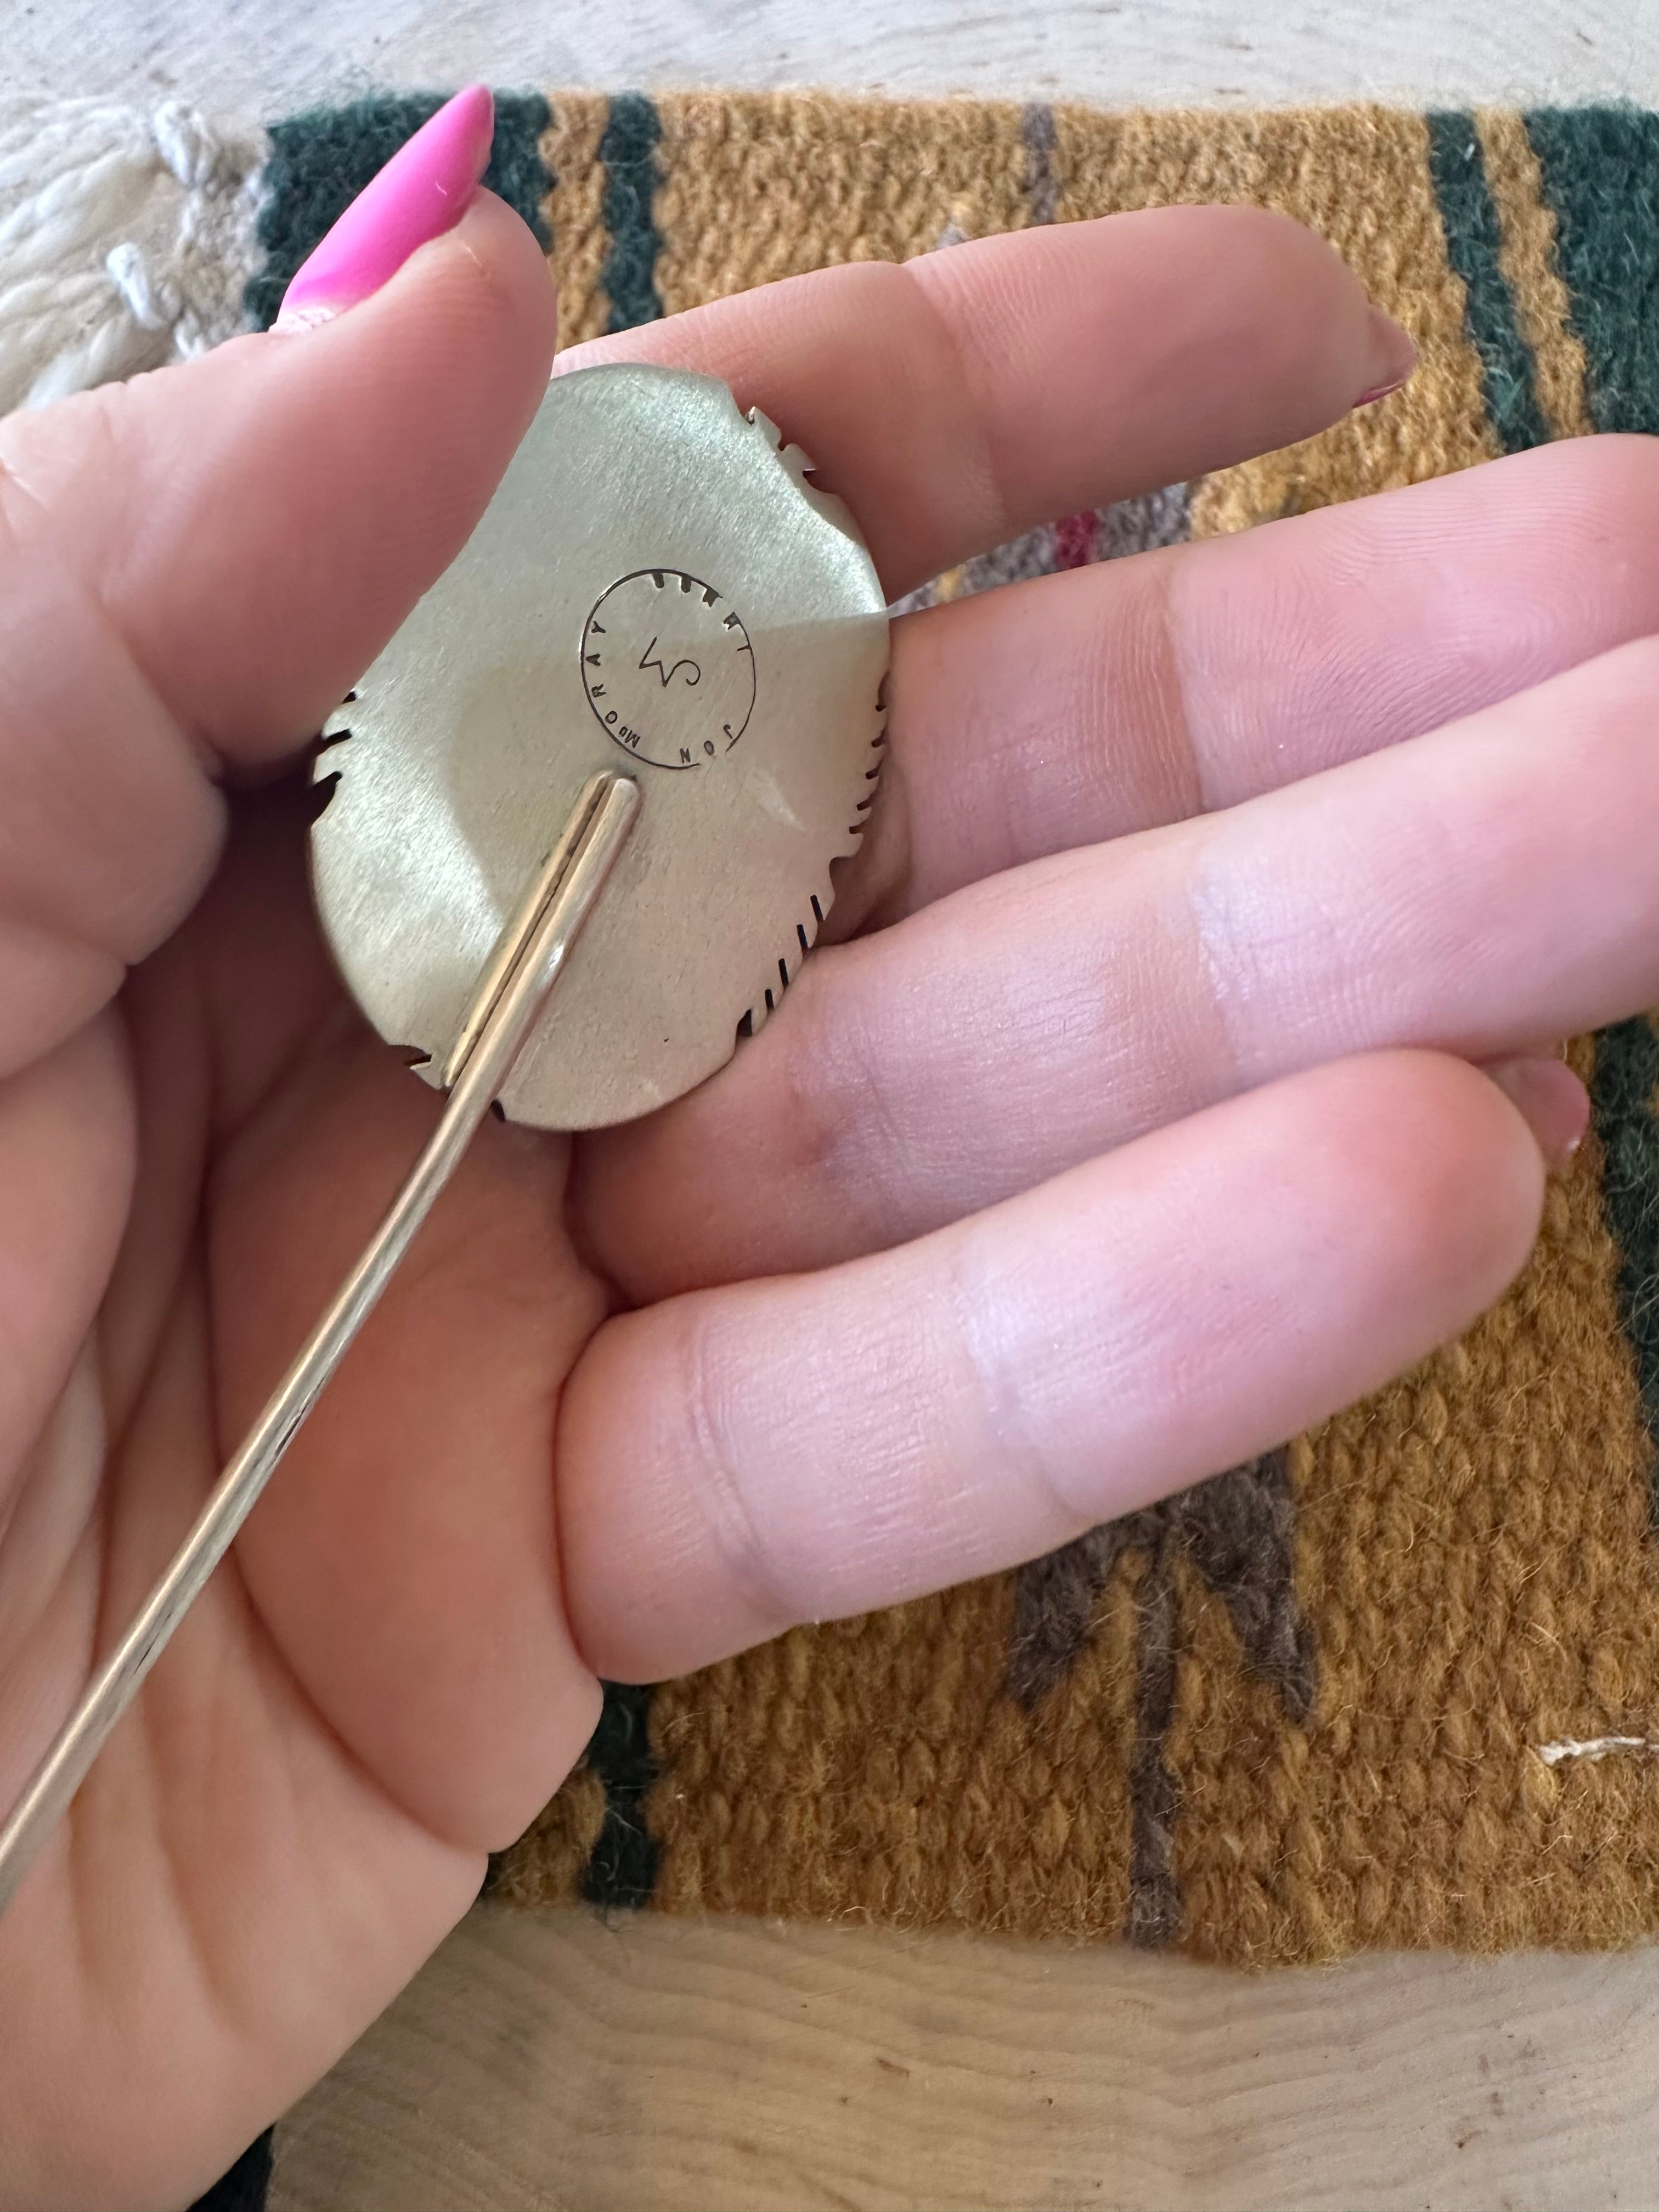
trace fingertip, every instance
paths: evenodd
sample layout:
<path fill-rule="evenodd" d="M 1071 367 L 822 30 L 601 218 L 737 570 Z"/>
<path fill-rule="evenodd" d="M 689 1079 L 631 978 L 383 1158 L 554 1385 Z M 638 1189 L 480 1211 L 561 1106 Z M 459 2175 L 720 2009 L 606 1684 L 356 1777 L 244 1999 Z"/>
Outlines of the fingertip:
<path fill-rule="evenodd" d="M 1587 1133 L 1592 1109 L 1586 1086 L 1561 1059 L 1545 1054 L 1528 1054 L 1488 1063 L 1483 1071 L 1521 1115 L 1548 1170 L 1559 1175 L 1567 1170 Z"/>
<path fill-rule="evenodd" d="M 1366 327 L 1370 343 L 1370 368 L 1374 378 L 1353 401 L 1355 409 L 1372 404 L 1401 388 L 1415 370 L 1419 357 L 1417 346 L 1408 333 L 1379 307 L 1370 307 Z"/>
<path fill-rule="evenodd" d="M 285 292 L 273 329 L 279 333 L 295 333 L 317 326 L 380 288 L 420 245 L 452 228 L 475 192 L 490 156 L 494 127 L 494 99 L 487 87 L 474 83 L 452 97 L 404 143 L 348 205 L 296 271 Z"/>
<path fill-rule="evenodd" d="M 1284 443 L 1314 432 L 1401 387 L 1417 366 L 1418 348 L 1408 332 L 1374 302 L 1340 254 L 1319 233 L 1281 211 L 1238 206 L 1192 210 L 1215 219 L 1207 238 L 1212 283 L 1235 295 L 1234 313 L 1247 349 L 1239 358 L 1255 374 L 1266 400 L 1277 397 L 1286 408 Z"/>
<path fill-rule="evenodd" d="M 1454 1334 L 1497 1301 L 1528 1261 L 1541 1220 L 1546 1177 L 1544 1158 L 1527 1117 L 1486 1074 L 1454 1054 L 1404 1050 L 1364 1056 L 1332 1066 L 1326 1079 L 1344 1105 L 1329 1108 L 1334 1117 L 1351 1112 L 1348 1139 L 1355 1146 L 1356 1187 L 1370 1190 L 1389 1215 L 1376 1225 L 1397 1248 L 1395 1259 L 1381 1271 L 1401 1282 L 1420 1281 L 1428 1343 Z"/>
<path fill-rule="evenodd" d="M 495 193 L 481 188 L 454 228 L 421 250 L 423 253 L 448 246 L 470 258 L 485 281 L 501 289 L 502 301 L 524 325 L 526 337 L 540 357 L 543 382 L 550 370 L 556 338 L 556 290 L 550 280 L 547 256 L 526 222 Z"/>

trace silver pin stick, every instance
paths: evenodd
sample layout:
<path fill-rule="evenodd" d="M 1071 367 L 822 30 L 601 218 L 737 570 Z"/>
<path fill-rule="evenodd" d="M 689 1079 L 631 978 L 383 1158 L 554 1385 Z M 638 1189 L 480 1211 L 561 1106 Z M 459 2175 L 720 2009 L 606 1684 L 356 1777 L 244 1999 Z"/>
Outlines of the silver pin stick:
<path fill-rule="evenodd" d="M 640 800 L 639 786 L 625 775 L 606 771 L 590 780 L 515 927 L 483 975 L 459 1045 L 447 1106 L 432 1135 L 365 1250 L 223 1472 L 196 1522 L 131 1626 L 99 1670 L 36 1770 L 0 1833 L 0 1911 L 3 1911 L 41 1844 L 63 1815 L 105 1741 L 233 1540 L 388 1283 L 512 1069 L 632 827 Z"/>

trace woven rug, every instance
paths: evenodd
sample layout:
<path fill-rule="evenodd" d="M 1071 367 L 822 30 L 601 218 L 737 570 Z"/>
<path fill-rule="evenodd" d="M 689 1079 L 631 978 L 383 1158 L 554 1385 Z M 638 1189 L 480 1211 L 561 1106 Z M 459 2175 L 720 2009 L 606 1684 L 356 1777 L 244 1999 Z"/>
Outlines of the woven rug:
<path fill-rule="evenodd" d="M 1254 1965 L 1331 1957 L 1364 1946 L 1607 1946 L 1659 1931 L 1659 1620 L 1652 1507 L 1659 1376 L 1659 1035 L 1634 1020 L 1571 1048 L 1594 1097 L 1594 1127 L 1570 1176 L 1551 1188 L 1540 1249 L 1521 1283 L 1464 1340 L 1321 1430 L 1020 1571 L 871 1618 L 806 1630 L 683 1681 L 612 1691 L 585 1763 L 491 1878 L 504 1897 L 1132 1938 Z M 1283 209 L 1322 232 L 1420 345 L 1421 368 L 1405 392 L 1295 448 L 1095 514 L 1073 515 L 928 586 L 921 603 L 1400 485 L 1559 436 L 1659 427 L 1659 117 L 1625 109 L 1422 115 L 1362 106 L 1288 113 L 1128 113 L 971 103 L 898 106 L 813 97 L 504 97 L 490 182 L 537 225 L 552 255 L 566 343 L 827 263 L 921 254 L 988 233 L 1183 200 L 1243 200 Z M 0 120 L 0 404 L 15 404 L 193 350 L 272 312 L 290 273 L 353 192 L 437 103 L 435 95 L 301 116 L 237 139 L 177 106 L 151 117 L 82 102 Z"/>

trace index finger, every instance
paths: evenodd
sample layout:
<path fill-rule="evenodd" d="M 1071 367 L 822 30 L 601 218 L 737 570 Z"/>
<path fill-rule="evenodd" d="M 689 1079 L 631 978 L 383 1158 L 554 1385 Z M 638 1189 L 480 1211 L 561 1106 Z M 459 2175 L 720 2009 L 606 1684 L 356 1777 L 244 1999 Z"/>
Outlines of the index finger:
<path fill-rule="evenodd" d="M 1376 307 L 1330 247 L 1290 218 L 1249 208 L 1211 205 L 1136 212 L 973 240 L 902 264 L 856 263 L 798 276 L 568 350 L 556 362 L 560 373 L 606 361 L 640 359 L 721 376 L 744 408 L 757 404 L 811 455 L 823 478 L 852 506 L 892 597 L 1036 524 L 1200 474 L 1309 436 L 1408 373 L 1416 357 L 1409 337 Z"/>

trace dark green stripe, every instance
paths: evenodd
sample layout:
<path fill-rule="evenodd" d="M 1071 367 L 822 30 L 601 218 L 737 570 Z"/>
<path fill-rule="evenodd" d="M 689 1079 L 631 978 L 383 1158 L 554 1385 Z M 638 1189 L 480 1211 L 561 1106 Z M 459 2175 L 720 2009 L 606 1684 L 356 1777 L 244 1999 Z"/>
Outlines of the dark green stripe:
<path fill-rule="evenodd" d="M 258 232 L 265 263 L 247 286 L 246 307 L 258 327 L 269 328 L 292 276 L 345 208 L 410 136 L 435 112 L 448 95 L 435 93 L 364 100 L 340 108 L 309 112 L 274 125 Z M 544 204 L 551 183 L 538 147 L 551 115 L 547 101 L 538 95 L 497 94 L 493 155 L 483 181 L 516 210 L 546 246 Z"/>
<path fill-rule="evenodd" d="M 1589 407 L 1596 428 L 1605 431 L 1659 431 L 1659 116 L 1632 107 L 1534 111 L 1524 119 L 1542 172 L 1544 198 L 1557 216 L 1559 264 L 1571 295 L 1573 320 L 1589 356 Z"/>
<path fill-rule="evenodd" d="M 1547 442 L 1550 434 L 1536 398 L 1534 358 L 1519 330 L 1499 259 L 1503 235 L 1473 117 L 1455 111 L 1427 115 L 1431 174 L 1442 215 L 1449 260 L 1466 288 L 1466 332 L 1481 361 L 1486 410 L 1504 451 L 1512 452 Z"/>
<path fill-rule="evenodd" d="M 1659 1088 L 1659 1037 L 1648 1020 L 1638 1017 L 1600 1032 L 1591 1091 L 1595 1121 L 1604 1151 L 1603 1206 L 1620 1256 L 1617 1297 L 1622 1326 L 1632 1347 L 1649 1433 L 1659 1438 L 1659 1122 L 1653 1108 Z"/>
<path fill-rule="evenodd" d="M 189 2208 L 189 2212 L 264 2212 L 272 2172 L 274 2129 L 268 2129 L 207 2191 Z"/>
<path fill-rule="evenodd" d="M 650 1686 L 605 1683 L 601 1717 L 588 1747 L 586 1761 L 605 1784 L 606 1800 L 602 1827 L 582 1878 L 582 1893 L 590 1902 L 606 1907 L 635 1908 L 648 1903 L 656 1879 L 659 1850 L 644 1820 L 644 1800 L 659 1771 L 649 1739 Z"/>
<path fill-rule="evenodd" d="M 659 177 L 655 152 L 661 135 L 659 119 L 652 100 L 639 93 L 625 93 L 612 99 L 599 155 L 605 173 L 603 216 L 611 241 L 601 276 L 610 302 L 609 330 L 616 333 L 663 317 L 664 309 L 655 285 L 655 264 L 661 241 L 654 223 L 653 197 Z"/>
<path fill-rule="evenodd" d="M 1524 119 L 1540 165 L 1543 198 L 1556 216 L 1558 262 L 1569 291 L 1572 322 L 1585 347 L 1590 416 L 1600 431 L 1659 430 L 1659 118 L 1629 108 L 1537 111 Z M 1659 1091 L 1659 1037 L 1648 1020 L 1637 1018 L 1600 1032 L 1591 1089 L 1595 1125 L 1604 1149 L 1603 1212 L 1619 1251 L 1617 1297 L 1622 1328 L 1631 1346 L 1649 1432 L 1659 1440 L 1659 1120 L 1653 1110 Z"/>
<path fill-rule="evenodd" d="M 659 1850 L 646 1825 L 643 1802 L 658 1771 L 648 1735 L 652 1691 L 648 1686 L 604 1684 L 602 1715 L 587 1750 L 587 1764 L 605 1784 L 604 1824 L 582 1877 L 582 1893 L 589 1901 L 606 1908 L 635 1908 L 648 1903 L 656 1879 Z M 598 153 L 604 173 L 603 216 L 611 242 L 600 276 L 610 301 L 609 328 L 613 333 L 662 318 L 664 309 L 653 280 L 660 239 L 653 216 L 660 125 L 654 105 L 641 93 L 626 93 L 612 98 Z"/>

